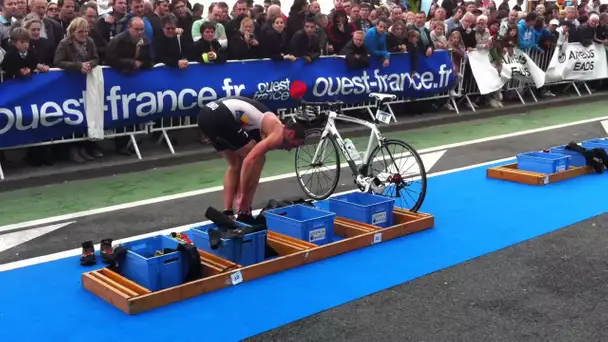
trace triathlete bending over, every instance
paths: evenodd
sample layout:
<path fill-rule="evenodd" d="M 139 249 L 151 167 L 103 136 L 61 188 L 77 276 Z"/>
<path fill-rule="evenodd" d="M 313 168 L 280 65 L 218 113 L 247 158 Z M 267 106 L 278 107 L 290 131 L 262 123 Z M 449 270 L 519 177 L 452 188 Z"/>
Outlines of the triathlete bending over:
<path fill-rule="evenodd" d="M 265 154 L 271 150 L 296 148 L 304 143 L 305 131 L 300 124 L 293 122 L 283 124 L 278 117 L 260 102 L 239 96 L 231 96 L 211 102 L 201 109 L 198 119 L 198 126 L 208 138 L 214 147 L 227 161 L 228 165 L 223 182 L 224 214 L 234 216 L 233 203 L 236 199 L 237 220 L 246 223 L 253 219 L 251 214 L 253 199 L 265 161 Z"/>

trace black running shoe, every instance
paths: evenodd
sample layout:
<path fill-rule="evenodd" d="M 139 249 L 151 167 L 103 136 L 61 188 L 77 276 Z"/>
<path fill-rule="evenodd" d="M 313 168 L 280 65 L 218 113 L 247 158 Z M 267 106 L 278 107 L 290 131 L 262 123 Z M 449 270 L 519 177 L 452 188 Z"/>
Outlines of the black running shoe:
<path fill-rule="evenodd" d="M 249 225 L 251 225 L 255 223 L 253 216 L 250 214 L 246 214 L 242 213 L 237 216 L 236 221 L 242 223 Z"/>
<path fill-rule="evenodd" d="M 103 239 L 102 241 L 101 239 L 100 249 L 100 253 L 103 263 L 107 264 L 111 264 L 112 258 L 114 251 L 112 245 L 112 239 Z"/>
<path fill-rule="evenodd" d="M 82 243 L 82 251 L 80 260 L 80 264 L 84 266 L 90 266 L 96 264 L 96 259 L 94 247 L 92 241 L 87 241 Z"/>

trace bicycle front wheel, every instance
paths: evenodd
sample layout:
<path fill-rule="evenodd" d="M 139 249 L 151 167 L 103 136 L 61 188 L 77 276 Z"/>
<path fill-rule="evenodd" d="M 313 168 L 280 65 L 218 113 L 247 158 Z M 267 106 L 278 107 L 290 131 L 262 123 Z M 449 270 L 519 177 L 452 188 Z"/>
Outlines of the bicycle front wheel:
<path fill-rule="evenodd" d="M 398 140 L 387 140 L 374 149 L 367 164 L 367 176 L 372 177 L 377 177 L 381 183 L 382 195 L 395 198 L 395 206 L 415 212 L 419 210 L 426 196 L 427 183 L 426 172 L 423 162 L 420 156 L 414 148 L 405 142 Z"/>
<path fill-rule="evenodd" d="M 323 129 L 311 129 L 306 134 L 304 144 L 296 149 L 295 156 L 295 162 L 296 176 L 300 187 L 308 197 L 317 200 L 323 200 L 329 197 L 335 190 L 339 182 L 340 170 L 340 164 L 339 151 L 334 140 L 327 136 L 321 139 Z"/>

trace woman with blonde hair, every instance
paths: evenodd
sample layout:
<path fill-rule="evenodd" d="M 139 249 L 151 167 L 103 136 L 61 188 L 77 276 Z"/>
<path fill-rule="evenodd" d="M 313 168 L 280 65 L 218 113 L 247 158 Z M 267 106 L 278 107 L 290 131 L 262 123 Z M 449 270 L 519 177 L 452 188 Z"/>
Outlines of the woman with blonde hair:
<path fill-rule="evenodd" d="M 260 47 L 259 42 L 254 32 L 255 28 L 253 20 L 249 18 L 244 18 L 241 22 L 239 31 L 231 39 L 228 45 L 228 49 L 229 59 L 234 60 L 256 59 L 260 57 Z"/>
<path fill-rule="evenodd" d="M 67 29 L 67 36 L 59 42 L 55 55 L 54 62 L 54 66 L 65 70 L 85 73 L 90 73 L 99 63 L 99 57 L 93 40 L 88 36 L 89 28 L 87 21 L 83 18 L 77 16 L 69 25 Z M 71 160 L 77 163 L 87 162 L 103 156 L 98 147 L 93 142 L 85 142 L 71 144 L 69 154 Z"/>

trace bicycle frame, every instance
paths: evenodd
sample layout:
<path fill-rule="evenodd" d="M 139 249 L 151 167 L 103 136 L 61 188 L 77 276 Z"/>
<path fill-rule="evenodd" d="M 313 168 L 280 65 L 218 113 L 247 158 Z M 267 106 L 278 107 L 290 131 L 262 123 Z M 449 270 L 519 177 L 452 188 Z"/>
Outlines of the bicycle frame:
<path fill-rule="evenodd" d="M 367 165 L 372 152 L 380 143 L 384 138 L 374 123 L 338 113 L 332 110 L 333 111 L 329 111 L 328 119 L 321 137 L 321 141 L 318 146 L 313 157 L 313 163 L 317 161 L 319 156 L 320 151 L 325 152 L 325 146 L 322 144 L 327 144 L 327 140 L 323 140 L 326 136 L 333 140 L 339 147 L 354 175 L 362 173 L 365 174 L 366 170 L 364 169 Z M 362 165 L 358 170 L 357 163 L 351 158 L 346 149 L 344 141 L 335 125 L 335 120 L 339 121 L 348 122 L 367 127 L 371 130 L 366 151 L 361 161 Z M 321 155 L 322 161 L 325 155 Z"/>

